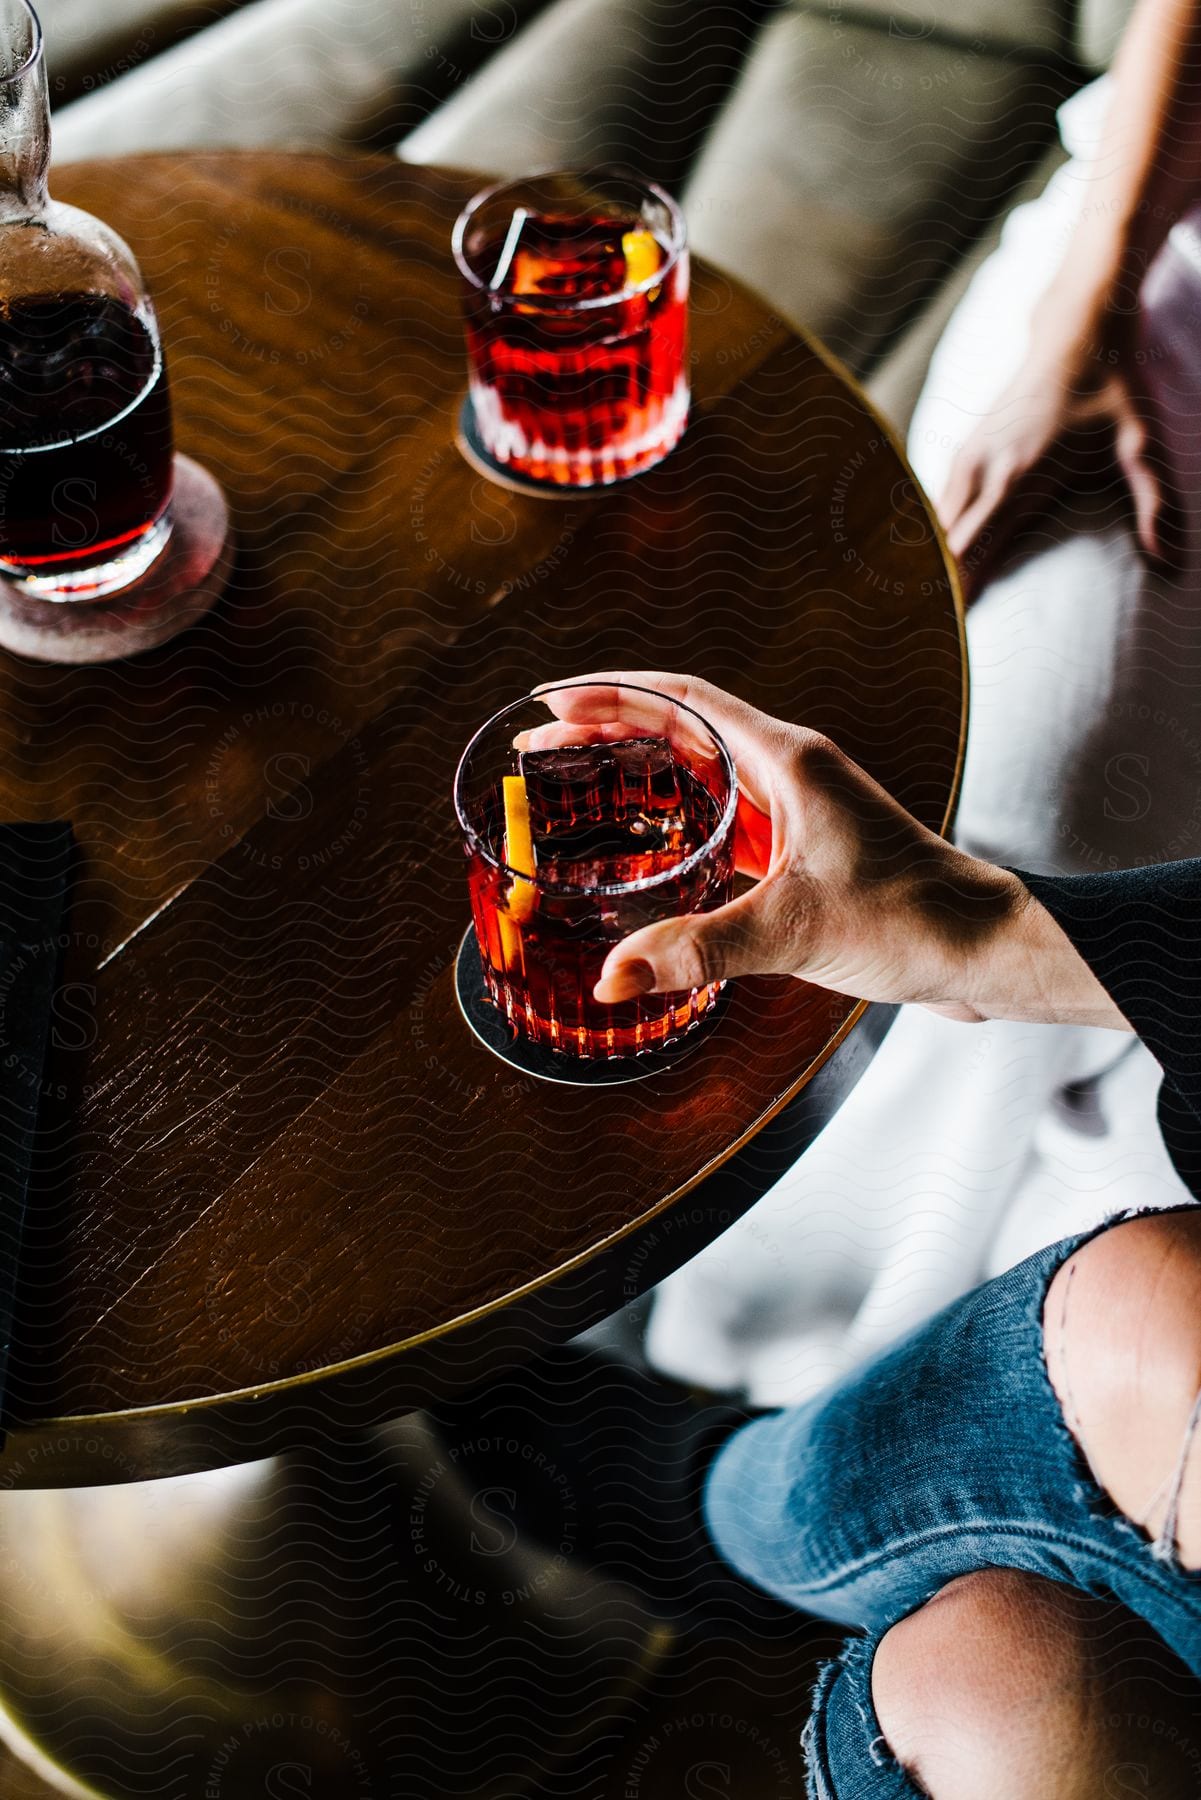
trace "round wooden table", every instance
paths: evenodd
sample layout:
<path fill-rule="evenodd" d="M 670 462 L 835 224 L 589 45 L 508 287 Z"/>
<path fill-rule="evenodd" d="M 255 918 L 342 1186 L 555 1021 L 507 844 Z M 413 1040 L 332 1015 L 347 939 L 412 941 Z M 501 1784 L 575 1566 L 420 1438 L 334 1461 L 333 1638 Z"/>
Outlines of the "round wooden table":
<path fill-rule="evenodd" d="M 555 1087 L 515 1073 L 471 1037 L 455 1003 L 451 965 L 468 916 L 464 863 L 449 797 L 456 757 L 478 723 L 537 681 L 607 667 L 688 669 L 832 735 L 934 828 L 949 820 L 963 750 L 966 692 L 961 603 L 938 530 L 891 437 L 843 371 L 727 275 L 697 267 L 692 311 L 695 412 L 682 445 L 659 469 L 623 488 L 548 502 L 492 486 L 454 448 L 465 369 L 449 230 L 478 178 L 375 159 L 225 153 L 124 159 L 61 170 L 54 191 L 111 221 L 134 245 L 162 314 L 181 448 L 214 471 L 228 491 L 240 544 L 232 586 L 209 618 L 169 645 L 122 664 L 71 670 L 0 657 L 0 788 L 7 817 L 72 820 L 81 850 L 59 1002 L 46 1086 L 0 1485 L 0 1639 L 6 1714 L 75 1771 L 68 1791 L 163 1794 L 167 1767 L 186 1793 L 418 1793 L 398 1779 L 389 1729 L 428 1705 L 457 1742 L 479 1683 L 502 1715 L 520 1719 L 534 1786 L 662 1653 L 662 1624 L 628 1588 L 513 1553 L 464 1569 L 472 1499 L 418 1414 L 380 1431 L 380 1422 L 475 1384 L 636 1299 L 741 1213 L 805 1146 L 869 1059 L 881 1022 L 850 1001 L 784 979 L 737 982 L 720 1020 L 683 1062 L 628 1088 Z M 502 1673 L 464 1596 L 485 1589 L 507 1622 L 551 1658 L 528 1697 L 526 1666 Z M 376 1712 L 334 1704 L 330 1644 L 403 1645 L 364 1663 Z M 398 1576 L 393 1493 L 411 1497 Z M 210 1475 L 196 1474 L 299 1445 L 304 1453 Z M 288 1609 L 304 1591 L 317 1596 L 304 1632 Z M 507 1762 L 488 1793 L 524 1792 Z"/>
<path fill-rule="evenodd" d="M 939 532 L 890 435 L 840 368 L 724 273 L 696 268 L 692 314 L 695 411 L 680 449 L 647 477 L 615 490 L 550 502 L 501 490 L 468 467 L 453 442 L 465 371 L 449 230 L 479 178 L 376 159 L 224 153 L 138 157 L 63 169 L 55 193 L 108 219 L 134 246 L 162 315 L 181 448 L 213 470 L 228 490 L 240 545 L 234 583 L 209 619 L 165 648 L 110 667 L 64 670 L 0 655 L 0 792 L 7 817 L 71 819 L 82 851 L 23 1282 L 27 1302 L 12 1379 L 14 1423 L 0 1466 L 7 1485 L 79 1485 L 181 1472 L 259 1456 L 314 1430 L 385 1418 L 611 1313 L 713 1237 L 781 1171 L 829 1114 L 871 1049 L 855 1003 L 784 979 L 739 982 L 720 1023 L 680 1066 L 629 1088 L 565 1089 L 518 1076 L 467 1033 L 453 996 L 452 961 L 469 912 L 450 791 L 456 759 L 475 726 L 536 681 L 606 667 L 683 669 L 710 677 L 772 712 L 826 730 L 933 827 L 948 820 L 962 754 L 966 697 L 961 607 Z"/>

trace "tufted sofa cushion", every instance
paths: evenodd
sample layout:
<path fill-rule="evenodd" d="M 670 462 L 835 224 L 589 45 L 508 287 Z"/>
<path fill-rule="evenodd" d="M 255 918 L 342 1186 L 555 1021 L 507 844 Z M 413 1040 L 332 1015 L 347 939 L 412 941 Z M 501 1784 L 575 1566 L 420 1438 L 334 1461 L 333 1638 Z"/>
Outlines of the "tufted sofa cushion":
<path fill-rule="evenodd" d="M 902 415 L 919 377 L 925 349 L 1010 198 L 1053 140 L 1051 112 L 1081 71 L 1108 59 L 1133 0 L 671 0 L 102 0 L 43 0 L 59 159 L 143 149 L 219 145 L 379 145 L 399 138 L 402 157 L 506 172 L 590 160 L 624 160 L 653 172 L 683 195 L 696 247 L 759 288 L 780 311 L 817 329 L 861 373 L 876 370 L 881 394 Z"/>
<path fill-rule="evenodd" d="M 1075 51 L 1080 61 L 1089 69 L 1100 70 L 1108 66 L 1115 52 L 1123 30 L 1133 9 L 1134 0 L 1079 0 L 1074 39 Z"/>
<path fill-rule="evenodd" d="M 794 7 L 772 16 L 759 35 L 737 85 L 709 135 L 684 197 L 694 247 L 757 288 L 784 314 L 815 329 L 856 369 L 863 369 L 977 235 L 1051 136 L 1057 88 L 1040 59 L 1029 61 L 931 37 L 914 40 Z"/>
<path fill-rule="evenodd" d="M 409 161 L 474 167 L 504 175 L 594 161 L 620 161 L 645 170 L 671 186 L 679 182 L 738 67 L 764 6 L 752 0 L 559 0 L 524 29 L 468 83 L 399 146 L 399 154 Z"/>
<path fill-rule="evenodd" d="M 186 33 L 203 30 L 243 4 L 246 0 L 102 0 L 36 0 L 47 44 L 52 105 L 81 92 L 90 92 L 132 71 L 160 54 Z"/>
<path fill-rule="evenodd" d="M 831 23 L 862 24 L 878 30 L 900 43 L 936 39 L 968 41 L 978 48 L 1015 49 L 1026 55 L 1070 56 L 1073 0 L 794 0 L 797 7 Z"/>
<path fill-rule="evenodd" d="M 954 310 L 980 266 L 998 246 L 1005 219 L 1013 206 L 1036 199 L 1067 155 L 1057 139 L 1023 181 L 1003 213 L 998 215 L 914 318 L 889 346 L 886 354 L 875 367 L 867 384 L 872 400 L 900 431 L 907 429 L 936 346 Z"/>
<path fill-rule="evenodd" d="M 418 120 L 538 7 L 537 0 L 298 0 L 256 0 L 61 110 L 55 118 L 55 149 L 58 159 L 180 147 L 286 145 L 310 147 L 391 141 Z M 47 58 L 53 80 L 57 50 L 52 21 L 47 23 Z M 120 0 L 132 17 L 133 0 Z"/>

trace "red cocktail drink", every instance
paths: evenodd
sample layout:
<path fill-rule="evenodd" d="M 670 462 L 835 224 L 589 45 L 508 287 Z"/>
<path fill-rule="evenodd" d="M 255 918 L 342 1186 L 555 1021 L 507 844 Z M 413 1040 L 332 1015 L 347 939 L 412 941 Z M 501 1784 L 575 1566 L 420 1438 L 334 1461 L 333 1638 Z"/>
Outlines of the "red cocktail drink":
<path fill-rule="evenodd" d="M 133 584 L 166 548 L 172 529 L 173 454 L 170 406 L 162 350 L 153 308 L 131 250 L 112 230 L 87 214 L 51 201 L 47 189 L 50 147 L 49 103 L 41 27 L 29 0 L 0 0 L 0 579 L 27 597 L 57 602 L 98 600 Z M 5 600 L 6 632 L 14 620 Z"/>
<path fill-rule="evenodd" d="M 474 200 L 456 226 L 455 251 L 467 281 L 465 310 L 472 408 L 481 443 L 491 459 L 526 477 L 567 486 L 603 485 L 652 467 L 678 442 L 688 415 L 687 344 L 688 261 L 679 211 L 662 190 L 618 176 L 590 184 L 606 190 L 598 196 L 570 195 L 571 177 L 547 178 L 494 189 Z"/>
<path fill-rule="evenodd" d="M 603 1006 L 592 994 L 612 945 L 644 925 L 720 905 L 730 897 L 733 869 L 735 785 L 725 748 L 694 713 L 678 735 L 647 734 L 611 718 L 574 731 L 577 742 L 537 748 L 541 737 L 563 735 L 563 726 L 546 727 L 547 710 L 541 701 L 526 701 L 506 710 L 472 741 L 460 767 L 455 796 L 465 833 L 473 916 L 487 993 L 523 1037 L 570 1055 L 607 1059 L 637 1055 L 672 1042 L 699 1024 L 716 1000 L 717 985 Z M 640 690 L 612 687 L 597 692 L 629 695 Z"/>

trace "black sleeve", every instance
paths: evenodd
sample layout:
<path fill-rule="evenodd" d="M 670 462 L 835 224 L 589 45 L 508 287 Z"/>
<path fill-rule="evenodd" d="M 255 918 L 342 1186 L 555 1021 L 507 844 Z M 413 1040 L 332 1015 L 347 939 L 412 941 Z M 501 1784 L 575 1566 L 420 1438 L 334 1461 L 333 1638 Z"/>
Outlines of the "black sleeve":
<path fill-rule="evenodd" d="M 1057 878 L 1014 871 L 1055 919 L 1165 1070 L 1158 1111 L 1166 1145 L 1182 1181 L 1201 1199 L 1201 859 L 1134 869 Z"/>

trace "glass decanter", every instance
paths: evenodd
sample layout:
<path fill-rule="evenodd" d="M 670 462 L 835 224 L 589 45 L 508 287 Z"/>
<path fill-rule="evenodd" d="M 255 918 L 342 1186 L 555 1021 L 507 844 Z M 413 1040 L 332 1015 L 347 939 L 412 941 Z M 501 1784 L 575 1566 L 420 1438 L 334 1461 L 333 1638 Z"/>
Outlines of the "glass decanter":
<path fill-rule="evenodd" d="M 157 321 L 138 266 L 128 246 L 111 229 L 85 212 L 49 200 L 50 122 L 41 26 L 28 0 L 0 0 L 0 576 L 28 595 L 51 601 L 91 601 L 116 593 L 141 576 L 164 550 L 172 530 L 173 440 L 167 380 Z"/>

